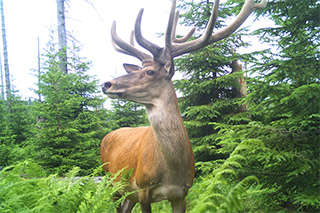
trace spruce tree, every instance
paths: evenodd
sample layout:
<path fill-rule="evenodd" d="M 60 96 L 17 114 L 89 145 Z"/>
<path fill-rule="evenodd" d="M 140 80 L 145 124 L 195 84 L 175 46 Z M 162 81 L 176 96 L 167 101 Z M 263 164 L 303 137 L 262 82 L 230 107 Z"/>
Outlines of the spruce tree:
<path fill-rule="evenodd" d="M 319 146 L 320 100 L 320 75 L 319 43 L 318 39 L 320 32 L 319 12 L 320 6 L 316 0 L 306 1 L 299 0 L 289 1 L 274 1 L 270 0 L 266 9 L 260 14 L 274 21 L 275 27 L 261 28 L 255 32 L 266 43 L 274 47 L 258 52 L 250 71 L 254 77 L 249 79 L 248 94 L 246 101 L 249 105 L 249 111 L 252 121 L 247 125 L 220 125 L 219 143 L 223 148 L 222 152 L 229 152 L 241 143 L 245 143 L 247 147 L 253 147 L 251 151 L 242 150 L 242 154 L 247 157 L 247 165 L 238 171 L 240 175 L 256 175 L 260 180 L 261 186 L 264 190 L 259 197 L 262 203 L 259 210 L 263 208 L 269 211 L 285 211 L 289 210 L 310 212 L 319 210 L 320 204 L 319 194 L 320 150 Z M 229 1 L 232 3 L 240 1 Z"/>
<path fill-rule="evenodd" d="M 32 127 L 34 126 L 34 117 L 32 111 L 32 101 L 27 101 L 21 100 L 21 97 L 17 95 L 13 90 L 9 99 L 10 103 L 9 110 L 3 99 L 0 102 L 1 106 L 0 107 L 0 167 L 8 166 L 18 162 L 22 162 L 30 157 L 32 150 L 30 150 L 26 141 L 33 137 Z"/>
<path fill-rule="evenodd" d="M 0 170 L 1 170 L 6 166 L 10 165 L 11 161 L 11 155 L 12 155 L 10 151 L 14 142 L 14 137 L 11 132 L 9 128 L 9 123 L 7 118 L 8 114 L 5 102 L 5 100 L 0 100 Z"/>
<path fill-rule="evenodd" d="M 243 55 L 235 53 L 238 48 L 250 45 L 243 41 L 242 36 L 246 35 L 246 30 L 240 30 L 227 38 L 214 44 L 197 51 L 188 54 L 181 57 L 176 60 L 176 67 L 177 71 L 183 74 L 184 78 L 175 82 L 175 86 L 182 94 L 180 101 L 181 110 L 183 114 L 189 136 L 193 145 L 196 161 L 209 161 L 228 157 L 229 153 L 225 154 L 220 152 L 217 137 L 216 123 L 226 123 L 235 124 L 248 122 L 248 115 L 241 112 L 240 105 L 236 102 L 240 99 L 238 93 L 240 86 L 238 79 L 242 77 L 242 72 L 233 72 L 233 62 L 248 59 L 249 55 Z M 210 16 L 210 12 L 213 5 L 206 1 L 195 2 L 183 2 L 179 7 L 182 9 L 183 24 L 190 26 L 195 26 L 200 30 L 198 34 L 202 34 L 206 26 Z M 222 4 L 220 7 L 219 17 L 217 23 L 217 28 L 226 27 L 225 19 L 230 15 L 229 8 Z"/>
<path fill-rule="evenodd" d="M 112 127 L 113 130 L 123 127 L 130 127 L 147 126 L 148 124 L 148 117 L 147 119 L 145 108 L 140 104 L 134 103 L 126 100 L 118 99 L 116 100 L 112 100 L 111 104 L 112 108 L 109 112 L 109 114 L 108 118 Z"/>
<path fill-rule="evenodd" d="M 75 166 L 82 168 L 80 174 L 89 174 L 100 162 L 98 155 L 101 140 L 108 131 L 103 129 L 105 111 L 101 106 L 104 101 L 98 94 L 98 83 L 94 78 L 86 73 L 90 67 L 90 63 L 79 56 L 80 49 L 74 46 L 69 52 L 69 73 L 67 74 L 60 69 L 59 52 L 56 42 L 50 41 L 48 45 L 41 81 L 38 93 L 42 95 L 43 101 L 36 104 L 36 115 L 44 120 L 38 124 L 37 135 L 31 143 L 35 144 L 37 152 L 35 160 L 51 172 L 62 174 Z"/>
<path fill-rule="evenodd" d="M 310 211 L 319 210 L 320 204 L 319 194 L 320 152 L 319 144 L 320 136 L 320 71 L 320 52 L 319 45 L 320 27 L 319 16 L 320 6 L 318 1 L 314 0 L 307 1 L 295 0 L 293 1 L 269 1 L 269 7 L 261 14 L 271 18 L 277 26 L 260 29 L 255 33 L 262 36 L 264 42 L 275 47 L 261 52 L 259 56 L 262 60 L 255 64 L 252 70 L 257 77 L 249 85 L 250 92 L 248 98 L 253 118 L 261 122 L 261 131 L 265 135 L 263 140 L 269 151 L 259 155 L 259 162 L 265 162 L 263 167 L 255 167 L 256 171 L 268 173 L 274 175 L 265 175 L 261 177 L 267 187 L 273 186 L 278 195 L 273 198 L 279 201 L 281 205 L 303 211 Z"/>

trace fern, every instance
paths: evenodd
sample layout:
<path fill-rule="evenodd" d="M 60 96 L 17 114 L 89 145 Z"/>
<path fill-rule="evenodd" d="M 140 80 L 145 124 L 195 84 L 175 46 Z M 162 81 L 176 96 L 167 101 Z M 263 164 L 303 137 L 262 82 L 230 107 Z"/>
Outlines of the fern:
<path fill-rule="evenodd" d="M 221 205 L 221 209 L 220 212 L 233 212 L 237 211 L 241 209 L 240 200 L 240 196 L 245 193 L 246 193 L 247 189 L 247 188 L 250 184 L 250 182 L 259 182 L 257 178 L 254 176 L 248 176 L 242 180 L 236 185 L 231 189 L 225 197 L 225 202 Z"/>
<path fill-rule="evenodd" d="M 214 177 L 205 177 L 201 183 L 196 183 L 194 187 L 191 192 L 191 194 L 194 193 L 199 194 L 196 200 L 191 201 L 191 205 L 194 207 L 190 209 L 190 212 L 230 212 L 230 213 L 239 211 L 242 207 L 241 203 L 242 201 L 242 196 L 247 192 L 247 188 L 251 185 L 252 182 L 258 182 L 258 179 L 254 176 L 249 176 L 245 178 L 235 185 L 236 186 L 231 187 L 229 182 L 221 176 Z M 226 172 L 220 172 L 227 176 L 230 171 L 223 170 Z"/>
<path fill-rule="evenodd" d="M 48 177 L 33 178 L 35 174 L 29 174 L 28 178 L 24 178 L 26 173 L 21 173 L 21 171 L 27 171 L 31 172 L 30 168 L 36 168 L 35 172 L 42 169 L 40 167 L 33 163 L 28 162 L 5 168 L 4 170 L 0 172 L 0 212 L 114 212 L 118 204 L 123 201 L 124 197 L 113 203 L 112 197 L 120 190 L 123 189 L 123 184 L 118 182 L 114 182 L 120 173 L 114 175 L 108 174 L 102 178 L 102 180 L 96 184 L 92 176 L 101 171 L 101 167 L 97 168 L 91 176 L 80 178 L 75 178 L 80 169 L 76 167 L 69 172 L 66 176 L 66 178 L 58 178 L 55 174 Z"/>
<path fill-rule="evenodd" d="M 304 208 L 302 207 L 307 207 L 307 208 L 311 207 L 319 209 L 320 207 L 320 199 L 318 190 L 316 190 L 308 194 L 300 194 L 293 199 L 295 199 L 294 204 L 298 204 L 300 206 L 299 209 L 300 210 Z M 319 189 L 319 187 L 316 188 Z"/>
<path fill-rule="evenodd" d="M 203 166 L 205 163 L 204 169 L 210 165 L 214 165 L 215 167 L 211 173 L 201 178 L 199 182 L 196 182 L 194 186 L 191 190 L 189 196 L 193 196 L 197 198 L 192 198 L 190 212 L 236 212 L 242 209 L 242 205 L 241 204 L 242 200 L 242 196 L 246 193 L 249 186 L 253 183 L 258 181 L 257 177 L 253 176 L 249 176 L 244 178 L 236 184 L 233 183 L 238 179 L 238 175 L 235 169 L 241 169 L 242 167 L 241 162 L 246 162 L 246 158 L 240 153 L 244 150 L 251 149 L 254 145 L 258 144 L 263 145 L 260 143 L 256 143 L 253 141 L 245 141 L 238 145 L 226 160 L 219 166 L 215 164 L 207 162 L 202 164 Z"/>

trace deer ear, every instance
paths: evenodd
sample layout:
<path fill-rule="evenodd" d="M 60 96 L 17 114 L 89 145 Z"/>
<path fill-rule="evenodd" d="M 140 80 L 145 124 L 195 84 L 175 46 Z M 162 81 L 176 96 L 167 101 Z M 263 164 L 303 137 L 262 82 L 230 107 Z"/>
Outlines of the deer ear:
<path fill-rule="evenodd" d="M 142 69 L 142 68 L 136 65 L 130 64 L 123 64 L 124 68 L 125 69 L 127 73 L 131 73 L 139 70 Z"/>
<path fill-rule="evenodd" d="M 165 78 L 170 79 L 173 77 L 175 71 L 174 66 L 174 61 L 169 50 L 167 49 L 166 48 L 164 55 L 165 59 L 165 63 L 164 67 L 167 73 L 167 77 Z"/>

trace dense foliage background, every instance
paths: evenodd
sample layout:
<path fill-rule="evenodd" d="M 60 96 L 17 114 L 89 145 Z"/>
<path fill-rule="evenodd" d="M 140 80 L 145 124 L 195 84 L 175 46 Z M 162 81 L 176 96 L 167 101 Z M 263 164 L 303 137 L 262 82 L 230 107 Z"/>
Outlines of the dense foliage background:
<path fill-rule="evenodd" d="M 192 143 L 196 159 L 197 175 L 195 182 L 188 196 L 188 212 L 286 212 L 291 211 L 314 212 L 320 209 L 319 191 L 320 187 L 319 159 L 320 123 L 320 50 L 319 46 L 320 24 L 320 3 L 316 0 L 276 0 L 269 0 L 267 8 L 255 14 L 258 20 L 264 18 L 274 22 L 274 26 L 250 32 L 246 29 L 240 30 L 228 38 L 195 52 L 182 56 L 176 60 L 176 71 L 182 73 L 183 78 L 174 82 L 176 88 L 181 96 L 179 100 L 180 109 Z M 79 212 L 104 212 L 114 211 L 115 207 L 110 200 L 116 189 L 121 189 L 121 184 L 112 189 L 107 187 L 112 183 L 109 176 L 103 180 L 101 184 L 96 184 L 88 177 L 104 174 L 100 168 L 99 151 L 100 140 L 110 131 L 122 127 L 148 125 L 148 121 L 142 106 L 122 100 L 112 101 L 112 109 L 108 110 L 102 107 L 105 100 L 101 97 L 100 88 L 94 77 L 87 74 L 91 63 L 80 57 L 80 49 L 75 45 L 68 49 L 68 74 L 60 71 L 59 52 L 54 38 L 50 39 L 42 59 L 42 72 L 39 76 L 39 84 L 35 91 L 42 98 L 38 100 L 23 100 L 12 90 L 9 100 L 0 100 L 0 166 L 2 170 L 0 174 L 0 211 L 54 212 L 58 211 Z M 213 4 L 209 1 L 180 1 L 181 24 L 188 26 L 193 25 L 197 27 L 196 37 L 200 35 L 205 27 Z M 225 21 L 239 12 L 243 0 L 230 0 L 225 4 L 221 4 L 217 28 L 222 28 L 226 25 Z M 240 53 L 241 48 L 250 47 L 248 36 L 257 35 L 268 49 L 245 54 Z M 161 202 L 152 207 L 157 212 L 167 212 L 171 209 L 169 203 Z M 74 176 L 86 176 L 89 178 L 78 181 L 71 181 Z M 57 177 L 67 176 L 66 180 L 57 180 Z M 133 210 L 139 213 L 139 205 Z"/>

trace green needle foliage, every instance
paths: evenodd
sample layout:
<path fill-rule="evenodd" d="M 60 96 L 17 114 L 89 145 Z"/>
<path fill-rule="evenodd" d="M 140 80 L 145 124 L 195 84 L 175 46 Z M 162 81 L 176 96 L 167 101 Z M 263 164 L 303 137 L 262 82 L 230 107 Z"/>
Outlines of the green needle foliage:
<path fill-rule="evenodd" d="M 75 166 L 81 167 L 80 174 L 85 175 L 90 174 L 94 168 L 100 164 L 99 156 L 99 148 L 101 140 L 108 131 L 103 129 L 105 111 L 102 107 L 103 100 L 98 94 L 97 81 L 93 77 L 86 74 L 90 66 L 90 62 L 85 62 L 78 56 L 79 48 L 74 48 L 69 54 L 70 58 L 69 71 L 67 75 L 60 70 L 59 54 L 55 42 L 49 42 L 44 67 L 45 71 L 40 77 L 39 93 L 43 97 L 43 101 L 35 104 L 35 114 L 44 121 L 39 122 L 37 128 L 34 128 L 36 137 L 32 138 L 29 142 L 36 149 L 35 161 L 50 172 L 55 173 L 62 174 Z"/>
<path fill-rule="evenodd" d="M 319 125 L 320 121 L 320 83 L 319 35 L 320 31 L 319 12 L 320 6 L 317 0 L 304 1 L 300 0 L 288 1 L 276 1 L 270 0 L 266 9 L 257 12 L 258 17 L 264 16 L 275 22 L 275 26 L 257 30 L 253 33 L 259 36 L 264 42 L 270 45 L 269 49 L 247 55 L 234 54 L 234 50 L 243 45 L 241 34 L 235 34 L 224 40 L 201 50 L 186 55 L 178 59 L 176 64 L 177 70 L 184 74 L 185 79 L 175 82 L 175 86 L 182 92 L 180 104 L 198 164 L 198 175 L 210 174 L 216 166 L 229 156 L 238 145 L 245 146 L 260 145 L 252 148 L 241 150 L 241 155 L 247 159 L 242 168 L 236 166 L 235 170 L 239 178 L 254 175 L 259 178 L 260 182 L 254 193 L 247 197 L 245 201 L 248 209 L 265 212 L 286 210 L 307 211 L 317 211 L 320 207 L 319 191 L 320 155 L 319 145 L 320 135 Z M 185 18 L 184 23 L 197 26 L 200 30 L 199 35 L 206 24 L 212 4 L 208 1 L 185 1 L 179 6 L 187 12 L 181 16 Z M 240 98 L 236 95 L 237 85 L 237 79 L 241 73 L 232 72 L 232 62 L 237 60 L 248 62 L 248 89 L 247 97 Z M 219 16 L 225 18 L 232 14 L 237 14 L 245 1 L 239 0 L 231 0 L 220 6 L 221 10 Z M 239 109 L 241 104 L 248 104 L 248 111 L 243 112 Z M 223 26 L 223 21 L 218 19 L 217 28 Z"/>
<path fill-rule="evenodd" d="M 26 140 L 33 136 L 32 128 L 31 127 L 35 118 L 32 113 L 32 108 L 33 106 L 31 101 L 24 101 L 12 90 L 10 98 L 10 106 L 8 106 L 4 100 L 0 100 L 0 169 L 6 166 L 12 165 L 12 164 L 26 160 L 31 150 L 27 145 Z"/>
<path fill-rule="evenodd" d="M 286 1 L 274 1 L 270 0 L 266 10 L 261 11 L 261 15 L 270 17 L 277 26 L 258 30 L 255 34 L 260 35 L 263 41 L 274 47 L 259 53 L 260 61 L 254 64 L 252 71 L 258 76 L 249 83 L 250 92 L 246 100 L 250 103 L 251 112 L 254 119 L 259 121 L 259 137 L 263 140 L 267 148 L 264 153 L 260 153 L 257 159 L 261 164 L 260 172 L 270 173 L 264 176 L 264 184 L 277 190 L 274 194 L 275 199 L 283 206 L 303 211 L 315 211 L 320 209 L 319 177 L 320 169 L 320 149 L 319 145 L 320 135 L 319 125 L 320 121 L 320 57 L 319 41 L 320 29 L 319 15 L 320 7 L 319 2 L 315 0 L 304 1 L 300 0 Z"/>
<path fill-rule="evenodd" d="M 108 115 L 109 123 L 113 130 L 124 127 L 132 127 L 145 126 L 149 125 L 148 119 L 147 117 L 145 108 L 140 104 L 131 102 L 126 100 L 118 99 L 116 100 L 112 100 L 111 103 L 112 109 L 110 110 Z"/>
<path fill-rule="evenodd" d="M 238 103 L 241 98 L 239 94 L 239 78 L 243 78 L 243 73 L 235 68 L 235 63 L 240 60 L 248 60 L 251 55 L 242 55 L 235 53 L 235 50 L 241 47 L 246 47 L 250 45 L 241 39 L 248 33 L 243 29 L 222 40 L 197 51 L 184 55 L 176 60 L 176 70 L 183 74 L 184 78 L 180 80 L 175 81 L 175 86 L 182 94 L 179 102 L 187 130 L 192 143 L 196 161 L 209 161 L 227 158 L 230 153 L 222 153 L 218 151 L 220 147 L 216 138 L 219 130 L 215 128 L 215 122 L 234 124 L 247 123 L 250 121 L 249 116 L 246 112 L 241 112 L 241 104 Z M 196 36 L 203 33 L 205 27 L 210 16 L 213 4 L 207 1 L 184 1 L 179 6 L 184 14 L 181 15 L 183 19 L 183 24 L 196 26 L 198 30 Z M 225 20 L 231 15 L 230 10 L 225 4 L 221 4 L 215 32 L 216 31 L 226 26 Z"/>

